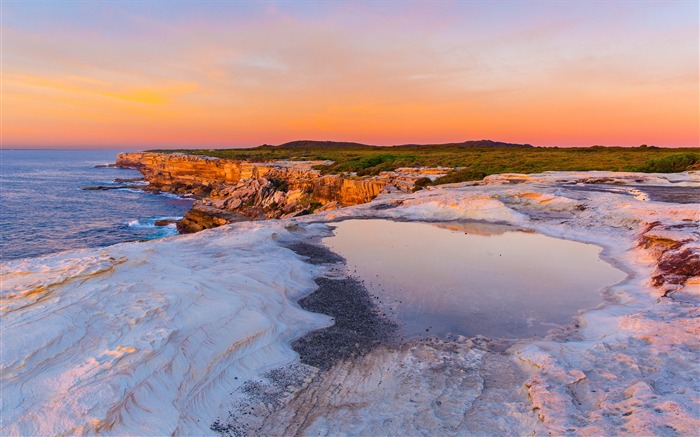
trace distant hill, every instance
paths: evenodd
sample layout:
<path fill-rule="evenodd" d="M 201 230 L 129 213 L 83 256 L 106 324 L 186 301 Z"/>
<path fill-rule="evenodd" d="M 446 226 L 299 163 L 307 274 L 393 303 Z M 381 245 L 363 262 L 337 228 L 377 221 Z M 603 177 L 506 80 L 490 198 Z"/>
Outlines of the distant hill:
<path fill-rule="evenodd" d="M 430 144 L 429 145 L 423 144 L 408 144 L 397 146 L 395 147 L 423 147 L 427 146 L 446 147 L 535 147 L 530 144 L 525 144 L 509 143 L 490 140 L 469 140 L 459 143 L 452 143 Z"/>
<path fill-rule="evenodd" d="M 286 149 L 313 148 L 330 148 L 334 149 L 347 148 L 362 148 L 369 149 L 377 146 L 368 145 L 359 143 L 349 142 L 326 141 L 304 140 L 298 140 L 276 146 L 276 147 Z"/>
<path fill-rule="evenodd" d="M 284 149 L 343 149 L 347 148 L 362 149 L 384 148 L 387 146 L 382 146 L 370 145 L 352 142 L 323 141 L 307 140 L 298 140 L 275 146 L 261 146 L 264 147 L 274 147 Z M 389 147 L 402 148 L 429 147 L 492 147 L 496 148 L 509 147 L 535 147 L 529 144 L 519 144 L 502 142 L 490 140 L 471 140 L 458 143 L 426 144 L 408 144 L 391 146 Z"/>

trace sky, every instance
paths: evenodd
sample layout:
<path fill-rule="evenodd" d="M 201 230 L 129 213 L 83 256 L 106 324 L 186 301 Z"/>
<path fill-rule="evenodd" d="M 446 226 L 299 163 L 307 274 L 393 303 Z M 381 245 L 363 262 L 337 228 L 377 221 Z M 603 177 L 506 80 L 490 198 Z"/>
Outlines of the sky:
<path fill-rule="evenodd" d="M 315 1 L 63 1 L 1 0 L 2 148 L 90 148 L 235 147 L 277 144 L 300 139 L 350 141 L 382 145 L 453 142 L 482 139 L 550 146 L 620 145 L 700 146 L 700 6 L 698 1 L 387 1 L 365 2 Z"/>

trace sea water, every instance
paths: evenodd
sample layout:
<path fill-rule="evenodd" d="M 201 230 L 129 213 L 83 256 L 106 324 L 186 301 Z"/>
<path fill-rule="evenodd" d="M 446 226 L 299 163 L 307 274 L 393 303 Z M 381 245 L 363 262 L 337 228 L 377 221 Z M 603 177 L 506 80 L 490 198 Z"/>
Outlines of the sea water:
<path fill-rule="evenodd" d="M 95 167 L 115 162 L 118 151 L 71 150 L 0 150 L 0 256 L 3 261 L 46 254 L 71 249 L 105 246 L 129 241 L 154 239 L 177 234 L 175 226 L 154 226 L 157 219 L 179 219 L 191 206 L 192 200 L 165 194 L 153 194 L 134 189 L 125 189 L 88 191 L 81 189 L 90 186 L 114 186 L 116 178 L 125 179 L 141 177 L 137 170 Z"/>

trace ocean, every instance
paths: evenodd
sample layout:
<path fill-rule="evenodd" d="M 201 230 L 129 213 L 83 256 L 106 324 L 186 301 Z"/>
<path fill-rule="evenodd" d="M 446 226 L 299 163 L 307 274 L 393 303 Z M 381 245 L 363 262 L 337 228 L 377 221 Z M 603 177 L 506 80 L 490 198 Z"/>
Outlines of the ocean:
<path fill-rule="evenodd" d="M 6 150 L 0 150 L 0 257 L 2 261 L 37 256 L 70 249 L 100 247 L 130 241 L 155 239 L 177 234 L 175 226 L 155 226 L 155 220 L 180 218 L 190 207 L 193 201 L 168 194 L 153 194 L 134 189 L 125 189 L 86 191 L 81 188 L 92 186 L 115 186 L 115 179 L 139 178 L 141 174 L 135 170 L 115 168 L 95 168 L 99 165 L 114 163 L 118 151 L 90 150 Z"/>

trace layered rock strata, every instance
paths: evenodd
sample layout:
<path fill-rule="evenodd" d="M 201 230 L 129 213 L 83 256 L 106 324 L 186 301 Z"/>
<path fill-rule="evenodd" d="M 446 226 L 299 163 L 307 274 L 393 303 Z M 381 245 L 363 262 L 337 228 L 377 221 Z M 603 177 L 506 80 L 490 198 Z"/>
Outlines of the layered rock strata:
<path fill-rule="evenodd" d="M 196 197 L 197 201 L 178 225 L 179 232 L 189 233 L 238 221 L 291 217 L 369 202 L 383 191 L 411 191 L 416 180 L 425 177 L 437 178 L 451 169 L 431 169 L 411 168 L 399 169 L 394 172 L 384 172 L 375 177 L 361 178 L 351 175 L 322 175 L 316 166 L 330 163 L 326 161 L 300 161 L 250 162 L 189 155 L 142 152 L 118 154 L 116 166 L 138 169 L 149 183 L 149 189 Z"/>

